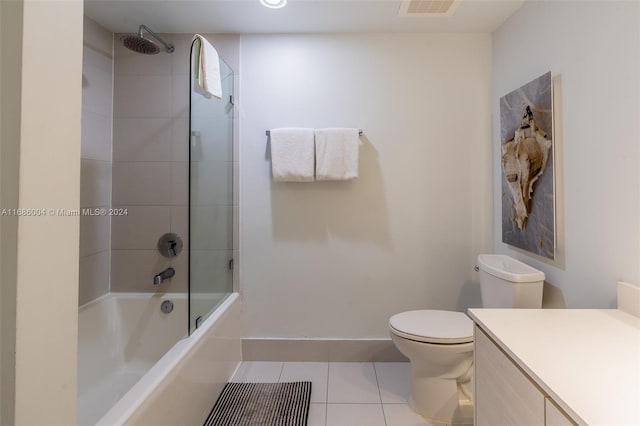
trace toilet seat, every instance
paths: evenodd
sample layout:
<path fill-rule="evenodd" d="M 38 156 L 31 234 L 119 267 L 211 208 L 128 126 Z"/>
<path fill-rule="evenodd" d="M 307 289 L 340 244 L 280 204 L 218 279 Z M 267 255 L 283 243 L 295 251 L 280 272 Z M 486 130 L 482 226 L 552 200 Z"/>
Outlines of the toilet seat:
<path fill-rule="evenodd" d="M 436 344 L 460 344 L 473 342 L 473 321 L 463 313 L 453 311 L 431 310 L 417 310 L 400 313 L 390 317 L 389 324 L 392 332 L 401 337 L 420 342 Z"/>

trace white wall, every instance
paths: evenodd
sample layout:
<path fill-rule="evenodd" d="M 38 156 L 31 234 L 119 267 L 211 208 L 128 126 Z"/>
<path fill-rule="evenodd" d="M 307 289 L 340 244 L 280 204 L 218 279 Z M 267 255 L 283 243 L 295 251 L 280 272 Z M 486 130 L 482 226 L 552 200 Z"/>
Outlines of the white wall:
<path fill-rule="evenodd" d="M 48 216 L 18 217 L 17 278 L 15 283 L 1 283 L 17 286 L 16 308 L 15 425 L 75 425 L 76 411 L 76 390 L 79 217 Z M 24 0 L 22 37 L 12 40 L 22 47 L 22 79 L 13 82 L 21 85 L 20 109 L 20 158 L 18 208 L 78 209 L 80 196 L 80 148 L 83 4 L 81 0 L 44 2 L 33 0 Z"/>
<path fill-rule="evenodd" d="M 383 34 L 375 35 L 299 35 L 243 36 L 241 48 L 241 208 L 242 286 L 246 337 L 388 338 L 387 322 L 392 313 L 419 308 L 463 309 L 480 302 L 473 269 L 476 254 L 491 249 L 490 90 L 490 35 L 481 34 L 445 35 Z M 273 127 L 358 127 L 364 130 L 360 152 L 360 178 L 352 182 L 272 183 L 265 130 Z"/>
<path fill-rule="evenodd" d="M 559 289 L 558 300 L 552 301 L 553 305 L 572 307 L 612 307 L 615 303 L 617 280 L 640 282 L 640 201 L 638 187 L 640 180 L 639 156 L 640 122 L 640 5 L 636 2 L 528 2 L 493 34 L 493 84 L 492 95 L 494 139 L 493 185 L 494 191 L 494 247 L 496 252 L 513 255 L 545 271 L 549 283 Z M 499 129 L 499 98 L 505 94 L 549 70 L 556 82 L 556 132 L 557 164 L 559 216 L 558 259 L 554 262 L 543 262 L 501 243 L 500 214 L 501 209 L 500 182 L 501 177 Z"/>

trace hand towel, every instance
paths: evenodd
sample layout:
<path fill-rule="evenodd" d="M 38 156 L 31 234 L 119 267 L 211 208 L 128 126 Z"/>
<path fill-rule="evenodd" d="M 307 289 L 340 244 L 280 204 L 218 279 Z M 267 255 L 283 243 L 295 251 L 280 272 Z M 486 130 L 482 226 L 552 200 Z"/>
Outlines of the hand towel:
<path fill-rule="evenodd" d="M 193 37 L 200 40 L 200 49 L 198 53 L 198 81 L 199 85 L 202 89 L 216 98 L 221 99 L 222 93 L 219 58 L 217 51 L 203 36 L 197 34 Z"/>
<path fill-rule="evenodd" d="M 301 128 L 280 128 L 270 130 L 271 159 L 272 163 L 272 172 L 274 181 L 291 182 L 309 182 L 314 180 L 314 133 L 313 129 Z"/>
<path fill-rule="evenodd" d="M 359 133 L 359 129 L 349 128 L 329 128 L 327 129 L 315 129 L 316 171 L 316 180 L 348 180 L 358 178 Z"/>

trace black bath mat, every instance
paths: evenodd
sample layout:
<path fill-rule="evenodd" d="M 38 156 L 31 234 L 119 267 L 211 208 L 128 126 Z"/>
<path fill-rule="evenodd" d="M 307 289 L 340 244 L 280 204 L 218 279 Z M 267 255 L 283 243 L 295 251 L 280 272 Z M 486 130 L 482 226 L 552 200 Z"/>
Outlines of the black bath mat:
<path fill-rule="evenodd" d="M 293 382 L 289 383 L 227 383 L 203 426 L 306 426 L 308 417 L 311 391 L 311 382 Z"/>

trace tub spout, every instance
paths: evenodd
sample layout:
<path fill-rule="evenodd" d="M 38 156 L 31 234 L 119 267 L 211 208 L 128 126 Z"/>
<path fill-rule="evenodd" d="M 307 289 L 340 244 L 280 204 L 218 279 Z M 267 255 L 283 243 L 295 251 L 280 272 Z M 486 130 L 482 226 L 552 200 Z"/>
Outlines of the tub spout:
<path fill-rule="evenodd" d="M 162 283 L 165 280 L 174 276 L 175 274 L 175 270 L 171 267 L 169 267 L 158 274 L 154 276 L 154 280 L 153 281 L 154 285 L 158 285 Z"/>

